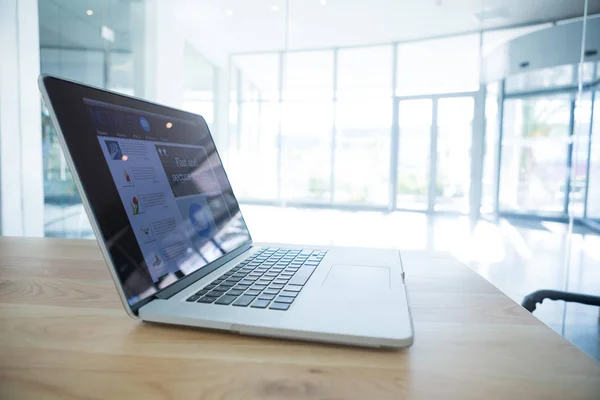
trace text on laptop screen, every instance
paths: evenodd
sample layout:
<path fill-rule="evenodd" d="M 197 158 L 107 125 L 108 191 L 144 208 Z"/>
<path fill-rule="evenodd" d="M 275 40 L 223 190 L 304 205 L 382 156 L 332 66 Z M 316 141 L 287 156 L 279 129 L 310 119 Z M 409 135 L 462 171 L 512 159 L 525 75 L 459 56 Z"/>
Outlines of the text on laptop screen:
<path fill-rule="evenodd" d="M 122 282 L 130 304 L 134 304 L 250 241 L 250 236 L 207 128 L 192 120 L 182 120 L 99 102 L 94 100 L 84 99 L 89 115 L 96 130 L 96 134 L 132 229 L 141 250 L 149 277 L 134 277 Z"/>

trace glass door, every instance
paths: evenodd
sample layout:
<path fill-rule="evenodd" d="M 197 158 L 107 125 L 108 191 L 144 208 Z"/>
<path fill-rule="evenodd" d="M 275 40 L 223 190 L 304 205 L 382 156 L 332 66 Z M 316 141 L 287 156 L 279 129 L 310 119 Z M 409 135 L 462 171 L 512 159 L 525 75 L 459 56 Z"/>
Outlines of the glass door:
<path fill-rule="evenodd" d="M 564 214 L 565 210 L 567 184 L 569 139 L 572 96 L 568 94 L 538 97 L 509 98 L 504 101 L 504 110 L 500 172 L 500 180 L 499 205 L 500 211 L 514 211 L 539 214 Z"/>
<path fill-rule="evenodd" d="M 473 132 L 474 99 L 471 95 L 467 97 L 450 97 L 438 99 L 437 108 L 437 136 L 435 196 L 434 210 L 453 211 L 469 213 L 469 197 L 471 181 L 471 140 Z"/>
<path fill-rule="evenodd" d="M 417 100 L 402 100 L 398 102 L 399 127 L 397 188 L 396 207 L 402 209 L 427 210 L 429 204 L 428 200 L 430 173 L 430 156 L 432 117 L 432 99 L 419 99 Z"/>

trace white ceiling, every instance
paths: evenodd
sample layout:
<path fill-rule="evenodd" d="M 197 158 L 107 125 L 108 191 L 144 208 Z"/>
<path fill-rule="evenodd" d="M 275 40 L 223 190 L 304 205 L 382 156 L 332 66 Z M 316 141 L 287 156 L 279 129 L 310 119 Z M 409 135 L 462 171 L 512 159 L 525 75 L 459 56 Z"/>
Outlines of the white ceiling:
<path fill-rule="evenodd" d="M 559 20 L 583 15 L 584 0 L 359 0 L 290 0 L 288 41 L 287 48 L 294 49 L 348 46 L 409 40 L 477 30 Z M 185 24 L 190 35 L 202 43 L 215 42 L 232 52 L 286 49 L 286 0 L 280 0 L 181 0 L 179 4 L 179 17 Z M 589 0 L 589 14 L 600 12 L 600 0 Z M 474 15 L 481 12 L 495 14 L 501 17 L 478 20 Z"/>
<path fill-rule="evenodd" d="M 286 31 L 288 35 L 287 48 L 294 49 L 350 46 L 408 40 L 504 26 L 510 26 L 577 17 L 583 14 L 584 0 L 348 0 L 290 0 L 289 24 L 286 23 L 286 0 L 170 0 L 189 40 L 209 58 L 221 58 L 228 54 L 242 52 L 277 50 L 286 48 Z M 72 46 L 88 48 L 103 48 L 106 44 L 99 34 L 100 27 L 105 24 L 116 32 L 116 41 L 110 47 L 126 50 L 131 47 L 131 22 L 142 15 L 144 0 L 39 0 L 40 18 L 40 41 L 43 46 Z M 589 0 L 589 14 L 600 13 L 600 0 Z M 477 19 L 475 13 L 497 14 L 499 18 Z M 94 13 L 91 17 L 85 14 L 86 9 L 93 9 Z"/>

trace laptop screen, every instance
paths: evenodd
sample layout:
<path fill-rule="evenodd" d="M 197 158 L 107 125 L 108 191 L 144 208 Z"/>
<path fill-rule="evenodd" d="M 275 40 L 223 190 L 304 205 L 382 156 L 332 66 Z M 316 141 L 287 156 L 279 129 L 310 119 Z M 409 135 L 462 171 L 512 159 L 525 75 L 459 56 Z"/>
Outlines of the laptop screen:
<path fill-rule="evenodd" d="M 249 242 L 250 236 L 204 120 L 200 126 L 199 119 L 183 119 L 120 106 L 85 98 L 84 102 L 100 148 L 143 258 L 140 263 L 150 277 L 136 278 L 120 275 L 129 304 L 134 304 Z"/>

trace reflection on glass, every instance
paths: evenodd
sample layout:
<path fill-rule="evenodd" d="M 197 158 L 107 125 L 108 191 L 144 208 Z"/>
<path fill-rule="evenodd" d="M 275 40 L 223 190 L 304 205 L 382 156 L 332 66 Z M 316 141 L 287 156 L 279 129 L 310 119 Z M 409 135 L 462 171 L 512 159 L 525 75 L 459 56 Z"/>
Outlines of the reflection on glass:
<path fill-rule="evenodd" d="M 397 207 L 405 209 L 427 209 L 428 205 L 429 173 L 432 108 L 432 101 L 428 99 L 422 100 L 408 100 L 399 102 L 399 145 L 398 168 L 397 199 Z"/>
<path fill-rule="evenodd" d="M 230 167 L 228 171 L 236 191 L 236 195 L 242 198 L 277 199 L 277 137 L 279 129 L 279 102 L 243 102 L 238 112 L 238 132 L 235 143 L 231 143 L 230 149 L 229 162 Z"/>
<path fill-rule="evenodd" d="M 537 98 L 509 99 L 504 102 L 504 112 L 500 191 L 500 210 L 516 210 L 523 212 L 562 213 L 564 209 L 566 179 L 567 175 L 567 156 L 571 97 L 567 95 L 560 96 L 548 96 Z"/>
<path fill-rule="evenodd" d="M 436 191 L 435 209 L 468 212 L 470 183 L 471 143 L 474 108 L 474 99 L 470 97 L 461 97 L 459 98 L 447 98 L 438 100 L 438 125 L 437 158 Z"/>
<path fill-rule="evenodd" d="M 594 114 L 592 130 L 589 179 L 587 206 L 587 217 L 600 224 L 600 100 L 600 90 L 596 90 L 595 94 L 594 109 Z"/>
<path fill-rule="evenodd" d="M 332 102 L 292 102 L 282 103 L 282 119 L 281 194 L 284 199 L 293 200 L 330 201 L 331 162 Z"/>
<path fill-rule="evenodd" d="M 335 160 L 335 178 L 334 201 L 338 203 L 367 204 L 375 204 L 380 205 L 387 204 L 388 196 L 390 140 L 392 99 L 371 99 L 367 101 L 337 101 L 337 130 Z"/>

